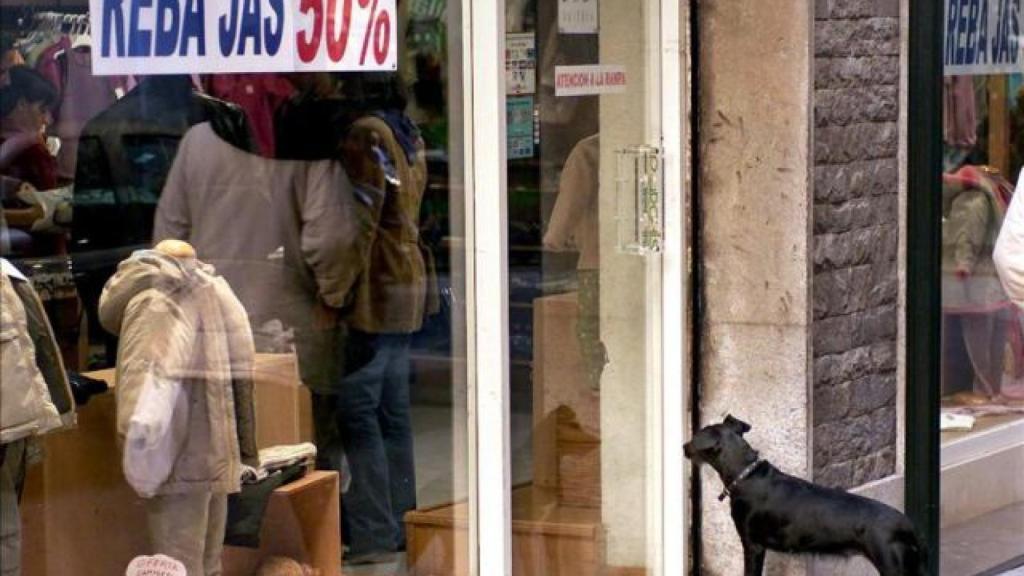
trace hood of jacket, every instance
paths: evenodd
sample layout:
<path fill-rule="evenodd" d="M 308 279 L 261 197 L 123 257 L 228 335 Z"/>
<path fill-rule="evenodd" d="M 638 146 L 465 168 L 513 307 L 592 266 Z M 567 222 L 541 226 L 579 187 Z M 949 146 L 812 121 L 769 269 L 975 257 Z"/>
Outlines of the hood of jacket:
<path fill-rule="evenodd" d="M 104 329 L 114 335 L 120 334 L 125 310 L 134 297 L 147 290 L 154 289 L 169 295 L 179 291 L 188 292 L 209 282 L 214 272 L 214 268 L 195 259 L 181 259 L 153 250 L 141 250 L 133 253 L 130 257 L 119 264 L 117 271 L 108 281 L 104 287 L 99 303 L 98 318 Z"/>

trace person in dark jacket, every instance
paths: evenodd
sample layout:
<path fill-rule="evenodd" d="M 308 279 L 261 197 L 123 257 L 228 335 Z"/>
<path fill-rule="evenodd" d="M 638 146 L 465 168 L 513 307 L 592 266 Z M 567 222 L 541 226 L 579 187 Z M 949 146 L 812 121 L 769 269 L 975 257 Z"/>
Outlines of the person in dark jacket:
<path fill-rule="evenodd" d="M 74 194 L 75 216 L 72 226 L 72 256 L 76 269 L 76 279 L 86 310 L 95 310 L 104 284 L 113 274 L 118 263 L 136 250 L 149 244 L 153 230 L 154 215 L 158 200 L 182 138 L 191 126 L 209 121 L 217 134 L 243 151 L 253 149 L 245 113 L 235 105 L 197 92 L 188 75 L 146 77 L 134 89 L 88 122 L 80 135 L 77 153 Z M 107 353 L 112 360 L 116 343 L 109 339 Z M 92 333 L 104 333 L 94 324 Z"/>

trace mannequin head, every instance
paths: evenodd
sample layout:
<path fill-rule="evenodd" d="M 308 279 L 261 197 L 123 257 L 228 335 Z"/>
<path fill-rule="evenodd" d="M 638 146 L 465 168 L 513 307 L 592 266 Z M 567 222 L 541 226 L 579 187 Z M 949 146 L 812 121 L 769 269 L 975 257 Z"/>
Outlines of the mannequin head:
<path fill-rule="evenodd" d="M 172 239 L 168 239 L 162 241 L 155 246 L 155 250 L 162 253 L 176 258 L 185 259 L 192 259 L 196 258 L 196 253 L 194 248 L 188 243 L 180 240 Z"/>

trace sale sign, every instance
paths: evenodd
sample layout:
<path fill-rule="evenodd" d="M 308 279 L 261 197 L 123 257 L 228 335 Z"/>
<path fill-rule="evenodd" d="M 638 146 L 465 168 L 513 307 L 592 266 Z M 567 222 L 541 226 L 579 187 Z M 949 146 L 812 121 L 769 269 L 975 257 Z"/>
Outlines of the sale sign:
<path fill-rule="evenodd" d="M 945 0 L 944 71 L 946 75 L 979 75 L 1024 73 L 1024 0 Z"/>
<path fill-rule="evenodd" d="M 89 0 L 93 43 L 93 72 L 98 75 L 245 72 L 341 71 L 395 70 L 397 66 L 397 27 L 396 0 Z"/>

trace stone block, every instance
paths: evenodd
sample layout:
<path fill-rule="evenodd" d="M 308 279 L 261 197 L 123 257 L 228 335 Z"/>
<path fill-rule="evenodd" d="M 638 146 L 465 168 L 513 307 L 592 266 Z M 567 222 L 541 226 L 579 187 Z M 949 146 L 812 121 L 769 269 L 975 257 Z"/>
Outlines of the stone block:
<path fill-rule="evenodd" d="M 831 89 L 816 89 L 814 94 L 815 102 L 815 123 L 816 127 L 841 126 L 859 123 L 879 123 L 894 122 L 898 120 L 898 86 L 877 86 Z"/>
<path fill-rule="evenodd" d="M 814 481 L 819 484 L 831 487 L 843 487 L 851 484 L 853 475 L 853 466 L 851 462 L 840 462 L 842 463 L 831 464 L 815 470 Z"/>
<path fill-rule="evenodd" d="M 890 56 L 899 54 L 899 22 L 897 18 L 882 17 L 851 20 L 839 20 L 817 21 L 814 26 L 815 57 L 864 56 Z"/>
<path fill-rule="evenodd" d="M 853 340 L 852 325 L 854 320 L 853 316 L 841 316 L 822 319 L 814 322 L 812 331 L 813 335 L 812 346 L 815 354 L 837 354 L 849 350 L 852 346 Z"/>
<path fill-rule="evenodd" d="M 882 408 L 894 405 L 897 390 L 895 374 L 874 374 L 855 381 L 850 384 L 849 405 L 849 415 L 856 416 L 871 413 Z"/>
<path fill-rule="evenodd" d="M 814 196 L 816 202 L 827 203 L 841 203 L 852 199 L 875 195 L 880 190 L 884 192 L 895 192 L 898 182 L 898 163 L 896 158 L 893 156 L 884 158 L 833 165 L 827 164 L 817 164 L 814 169 Z"/>
<path fill-rule="evenodd" d="M 814 147 L 814 161 L 816 165 L 827 164 L 844 164 L 857 161 L 891 158 L 895 158 L 898 151 L 898 128 L 895 122 L 885 123 L 861 123 L 844 126 L 829 126 L 816 129 Z"/>
<path fill-rule="evenodd" d="M 815 89 L 833 89 L 878 86 L 897 86 L 899 81 L 899 56 L 894 56 L 830 57 L 815 57 L 815 76 L 814 83 Z"/>
<path fill-rule="evenodd" d="M 818 20 L 831 19 L 849 19 L 879 17 L 899 17 L 899 0 L 819 0 L 815 7 L 815 15 Z"/>
<path fill-rule="evenodd" d="M 821 318 L 846 314 L 849 310 L 850 283 L 851 275 L 849 269 L 842 269 L 814 275 L 812 292 L 813 304 L 813 316 L 816 320 Z"/>
<path fill-rule="evenodd" d="M 834 354 L 818 356 L 814 361 L 814 387 L 832 386 L 858 379 L 874 372 L 874 364 L 868 347 L 860 347 Z"/>
<path fill-rule="evenodd" d="M 836 421 L 846 417 L 851 407 L 851 388 L 847 385 L 841 384 L 837 386 L 825 387 L 816 387 L 813 394 L 813 421 L 815 425 Z"/>

